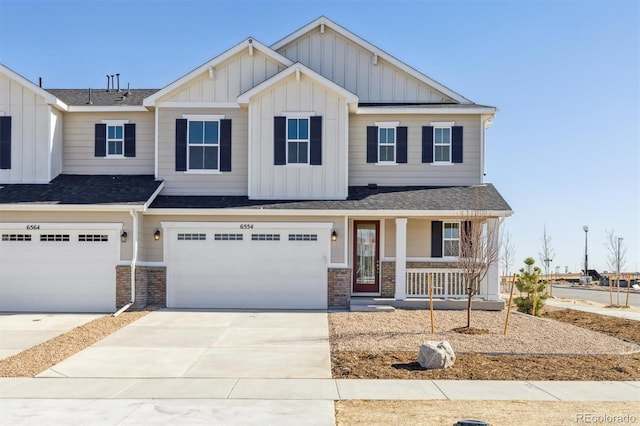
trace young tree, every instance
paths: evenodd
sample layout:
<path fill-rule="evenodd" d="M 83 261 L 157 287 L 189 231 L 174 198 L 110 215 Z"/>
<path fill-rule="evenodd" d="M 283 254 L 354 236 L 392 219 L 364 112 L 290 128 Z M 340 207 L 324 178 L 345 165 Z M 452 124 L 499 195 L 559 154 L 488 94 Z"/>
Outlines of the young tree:
<path fill-rule="evenodd" d="M 478 208 L 467 212 L 461 224 L 459 239 L 458 263 L 463 275 L 468 297 L 467 310 L 467 328 L 471 327 L 471 317 L 472 297 L 479 292 L 481 282 L 486 276 L 491 264 L 498 262 L 500 249 L 499 242 L 499 226 L 497 222 L 490 224 L 482 209 Z"/>
<path fill-rule="evenodd" d="M 549 286 L 549 288 L 552 293 L 552 288 L 549 282 L 549 277 L 550 267 L 549 263 L 553 261 L 554 251 L 551 245 L 551 236 L 547 233 L 546 224 L 544 226 L 543 235 L 541 239 L 542 243 L 542 250 L 539 254 L 540 261 L 544 265 L 545 271 L 546 281 Z"/>
<path fill-rule="evenodd" d="M 548 295 L 544 294 L 545 283 L 540 281 L 541 269 L 534 265 L 535 260 L 529 256 L 524 262 L 526 266 L 520 270 L 516 282 L 516 286 L 520 292 L 525 294 L 525 296 L 516 297 L 514 300 L 518 308 L 518 311 L 539 316 L 541 315 L 541 311 Z"/>
<path fill-rule="evenodd" d="M 501 253 L 502 251 L 501 263 L 503 270 L 503 274 L 505 277 L 509 277 L 509 272 L 510 268 L 513 263 L 515 256 L 515 248 L 511 239 L 511 236 L 509 231 L 505 229 L 501 235 Z"/>
<path fill-rule="evenodd" d="M 627 250 L 623 243 L 624 238 L 616 236 L 614 230 L 606 231 L 607 238 L 605 246 L 606 245 L 608 252 L 608 266 L 610 270 L 616 272 L 617 280 L 617 305 L 620 305 L 620 272 L 624 269 L 626 262 L 626 256 Z"/>

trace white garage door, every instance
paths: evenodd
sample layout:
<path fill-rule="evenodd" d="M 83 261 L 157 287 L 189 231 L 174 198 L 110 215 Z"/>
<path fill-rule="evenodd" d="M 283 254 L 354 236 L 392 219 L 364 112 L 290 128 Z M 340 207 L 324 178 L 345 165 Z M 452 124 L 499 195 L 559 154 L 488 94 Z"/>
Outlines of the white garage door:
<path fill-rule="evenodd" d="M 119 258 L 119 231 L 114 229 L 92 229 L 88 230 L 66 229 L 57 223 L 53 230 L 41 225 L 33 226 L 40 228 L 35 230 L 15 229 L 0 229 L 0 311 L 65 312 L 107 312 L 115 310 L 115 268 Z"/>
<path fill-rule="evenodd" d="M 255 308 L 278 309 L 327 309 L 327 269 L 329 253 L 329 235 L 330 225 L 317 223 L 315 227 L 288 226 L 284 224 L 207 224 L 175 226 L 180 224 L 163 223 L 165 230 L 165 257 L 167 265 L 167 306 L 178 308 Z"/>

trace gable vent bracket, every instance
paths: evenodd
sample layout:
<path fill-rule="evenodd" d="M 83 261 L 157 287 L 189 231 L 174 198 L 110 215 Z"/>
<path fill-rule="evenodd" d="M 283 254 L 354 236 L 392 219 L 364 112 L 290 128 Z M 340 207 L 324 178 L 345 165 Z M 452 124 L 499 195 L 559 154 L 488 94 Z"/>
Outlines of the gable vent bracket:
<path fill-rule="evenodd" d="M 249 44 L 248 48 L 249 52 L 249 56 L 253 56 L 253 50 L 252 39 L 249 39 Z"/>
<path fill-rule="evenodd" d="M 212 66 L 211 65 L 208 69 L 209 79 L 211 80 L 215 80 L 215 68 Z"/>
<path fill-rule="evenodd" d="M 296 80 L 299 81 L 300 81 L 300 69 L 296 69 Z"/>
<path fill-rule="evenodd" d="M 323 34 L 325 33 L 325 25 L 326 24 L 322 23 L 320 25 L 320 33 Z"/>
<path fill-rule="evenodd" d="M 373 58 L 373 65 L 377 65 L 378 63 L 378 54 L 376 53 L 374 53 Z"/>

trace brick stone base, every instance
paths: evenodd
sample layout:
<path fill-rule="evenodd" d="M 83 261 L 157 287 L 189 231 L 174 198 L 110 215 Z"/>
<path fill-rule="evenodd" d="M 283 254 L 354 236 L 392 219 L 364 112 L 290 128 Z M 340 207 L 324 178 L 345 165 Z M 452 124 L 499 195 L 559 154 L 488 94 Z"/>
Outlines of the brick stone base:
<path fill-rule="evenodd" d="M 343 307 L 348 308 L 350 304 L 351 272 L 351 268 L 345 268 L 333 269 L 328 269 L 328 307 Z"/>
<path fill-rule="evenodd" d="M 149 305 L 157 305 L 162 307 L 166 306 L 166 267 L 158 267 L 138 266 L 136 269 L 136 299 L 132 309 L 141 309 Z M 121 265 L 116 267 L 116 306 L 118 309 L 127 304 L 131 301 L 131 270 L 130 266 Z"/>

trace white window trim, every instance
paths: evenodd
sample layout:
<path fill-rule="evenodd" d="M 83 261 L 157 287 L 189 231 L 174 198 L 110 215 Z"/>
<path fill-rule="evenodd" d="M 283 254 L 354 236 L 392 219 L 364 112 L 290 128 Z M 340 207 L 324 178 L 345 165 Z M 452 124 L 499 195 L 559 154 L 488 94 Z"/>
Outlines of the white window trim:
<path fill-rule="evenodd" d="M 432 165 L 440 166 L 445 165 L 452 165 L 452 139 L 453 135 L 452 128 L 455 124 L 455 122 L 431 122 L 430 125 L 433 126 L 433 161 Z M 436 144 L 436 140 L 435 135 L 436 129 L 449 129 L 449 144 Z M 445 161 L 436 159 L 436 146 L 449 146 L 449 159 Z"/>
<path fill-rule="evenodd" d="M 220 174 L 220 133 L 221 129 L 220 120 L 224 119 L 226 115 L 203 115 L 183 114 L 183 118 L 188 120 L 187 125 L 187 170 L 183 173 L 188 174 Z M 218 124 L 218 137 L 217 144 L 193 144 L 195 146 L 214 146 L 218 147 L 217 156 L 217 163 L 218 167 L 215 169 L 190 169 L 190 149 L 191 145 L 189 141 L 190 123 L 192 121 L 196 121 L 211 122 L 216 121 Z"/>
<path fill-rule="evenodd" d="M 458 241 L 458 254 L 459 256 L 460 250 L 460 239 L 461 227 L 461 222 L 457 221 L 443 221 L 442 226 L 442 252 L 443 258 L 454 259 L 458 257 L 458 256 L 453 256 L 445 254 L 445 241 Z M 446 238 L 445 235 L 445 224 L 456 224 L 458 228 L 458 238 L 454 239 Z"/>
<path fill-rule="evenodd" d="M 295 112 L 295 111 L 290 112 L 284 111 L 280 114 L 288 118 L 308 118 L 316 115 L 316 113 L 314 112 L 307 112 L 299 111 Z"/>
<path fill-rule="evenodd" d="M 378 141 L 377 148 L 378 160 L 376 165 L 397 165 L 397 127 L 399 126 L 399 122 L 375 122 L 378 129 Z M 394 151 L 394 161 L 380 161 L 380 149 L 381 145 L 380 138 L 380 129 L 394 129 L 394 141 L 393 145 Z M 384 146 L 389 146 L 392 144 L 384 144 Z"/>
<path fill-rule="evenodd" d="M 105 145 L 106 143 L 106 154 L 105 158 L 113 158 L 111 159 L 118 158 L 116 159 L 124 158 L 125 133 L 124 126 L 125 123 L 119 124 L 121 123 L 107 123 L 106 126 Z M 122 154 L 113 154 L 109 153 L 109 141 L 113 142 L 117 142 L 121 143 L 122 150 Z M 122 127 L 122 138 L 109 138 L 109 127 Z"/>
<path fill-rule="evenodd" d="M 298 116 L 293 115 L 291 116 L 287 115 L 286 118 L 286 165 L 293 167 L 303 167 L 310 166 L 310 137 L 311 129 L 310 116 L 306 115 L 302 115 Z M 289 161 L 289 142 L 307 142 L 307 163 L 293 163 Z M 289 139 L 289 135 L 288 132 L 289 126 L 288 124 L 290 119 L 294 119 L 298 120 L 302 119 L 306 119 L 308 124 L 307 135 L 309 136 L 305 139 Z"/>

